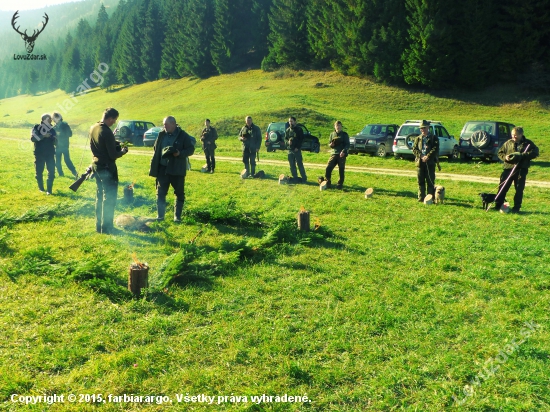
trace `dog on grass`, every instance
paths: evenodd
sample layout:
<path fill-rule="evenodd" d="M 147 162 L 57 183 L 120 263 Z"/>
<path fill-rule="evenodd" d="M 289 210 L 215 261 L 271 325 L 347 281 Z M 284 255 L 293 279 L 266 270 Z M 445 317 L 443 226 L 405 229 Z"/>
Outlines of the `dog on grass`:
<path fill-rule="evenodd" d="M 437 204 L 442 204 L 444 203 L 445 195 L 445 187 L 438 185 L 435 186 L 435 190 L 434 203 Z"/>
<path fill-rule="evenodd" d="M 488 210 L 491 204 L 495 202 L 496 194 L 484 193 L 479 193 L 479 195 L 482 201 L 483 207 L 484 210 Z M 505 198 L 503 203 L 507 201 Z"/>

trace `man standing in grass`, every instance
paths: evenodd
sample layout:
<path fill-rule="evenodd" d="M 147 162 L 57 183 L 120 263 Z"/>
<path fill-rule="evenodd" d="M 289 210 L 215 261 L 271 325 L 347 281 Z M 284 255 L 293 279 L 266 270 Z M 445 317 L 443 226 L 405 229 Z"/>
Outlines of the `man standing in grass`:
<path fill-rule="evenodd" d="M 96 218 L 96 229 L 97 233 L 110 234 L 114 233 L 113 221 L 117 197 L 118 181 L 118 173 L 116 164 L 116 160 L 126 154 L 128 151 L 127 147 L 121 148 L 116 140 L 113 133 L 110 128 L 115 124 L 118 118 L 119 114 L 117 110 L 113 108 L 107 108 L 104 113 L 101 121 L 92 126 L 89 133 L 90 137 L 90 146 L 93 156 L 93 169 L 97 186 L 95 210 Z"/>
<path fill-rule="evenodd" d="M 63 119 L 61 114 L 57 112 L 53 112 L 53 119 L 56 124 L 54 129 L 57 135 L 56 160 L 56 165 L 59 177 L 64 177 L 61 161 L 63 156 L 66 165 L 74 177 L 78 179 L 78 175 L 74 166 L 70 158 L 69 149 L 69 139 L 72 135 L 72 131 L 70 127 Z"/>
<path fill-rule="evenodd" d="M 153 146 L 154 153 L 151 163 L 149 175 L 156 178 L 157 206 L 157 220 L 164 220 L 166 208 L 166 196 L 171 185 L 174 191 L 176 197 L 174 209 L 174 222 L 180 223 L 185 199 L 184 189 L 187 166 L 187 157 L 193 155 L 194 151 L 194 145 L 189 135 L 177 125 L 176 120 L 173 116 L 168 116 L 163 120 L 164 128 L 159 134 Z"/>
<path fill-rule="evenodd" d="M 301 149 L 304 137 L 302 128 L 297 125 L 295 117 L 289 117 L 289 126 L 286 130 L 284 139 L 288 150 L 288 157 L 292 178 L 294 182 L 299 181 L 303 183 L 307 183 L 307 178 L 303 163 L 303 159 Z M 300 172 L 301 179 L 298 179 L 297 172 L 297 166 Z"/>
<path fill-rule="evenodd" d="M 256 153 L 259 152 L 261 144 L 261 129 L 253 123 L 251 115 L 245 118 L 246 123 L 241 130 L 239 134 L 239 139 L 242 143 L 242 147 L 243 153 L 242 160 L 245 166 L 247 176 L 252 176 L 255 174 L 256 160 Z"/>
<path fill-rule="evenodd" d="M 55 155 L 56 133 L 51 123 L 52 119 L 48 113 L 41 116 L 41 123 L 34 126 L 31 132 L 31 140 L 34 144 L 35 168 L 35 177 L 37 181 L 39 190 L 42 192 L 46 192 L 47 195 L 52 195 L 53 183 L 55 176 Z M 48 172 L 47 185 L 46 191 L 44 190 L 43 175 L 44 167 L 46 167 Z"/>
<path fill-rule="evenodd" d="M 513 182 L 515 189 L 514 204 L 511 211 L 515 213 L 519 213 L 521 208 L 527 173 L 532 159 L 538 157 L 539 153 L 538 147 L 530 140 L 526 138 L 522 127 L 514 127 L 511 133 L 512 138 L 503 144 L 499 150 L 498 156 L 503 162 L 503 171 L 500 177 L 500 191 L 495 201 L 495 210 L 499 211 L 503 203 L 509 189 Z"/>
<path fill-rule="evenodd" d="M 339 171 L 339 179 L 336 188 L 338 189 L 342 189 L 345 175 L 345 167 L 346 159 L 350 145 L 349 135 L 342 130 L 342 124 L 339 120 L 334 123 L 334 132 L 331 133 L 329 141 L 329 145 L 331 148 L 331 155 L 328 162 L 325 173 L 326 186 L 330 189 L 331 183 L 331 177 L 333 169 L 338 165 Z"/>
<path fill-rule="evenodd" d="M 215 151 L 216 147 L 215 140 L 217 140 L 218 136 L 216 129 L 210 125 L 210 120 L 206 118 L 205 123 L 205 127 L 202 131 L 201 136 L 202 147 L 204 152 L 207 164 L 207 168 L 209 173 L 214 173 L 215 165 Z"/>
<path fill-rule="evenodd" d="M 428 194 L 434 196 L 435 190 L 435 169 L 439 152 L 439 139 L 430 132 L 430 123 L 423 119 L 419 126 L 421 134 L 414 141 L 412 150 L 415 157 L 415 162 L 417 169 L 418 193 L 418 201 L 423 202 L 426 195 L 426 185 Z"/>

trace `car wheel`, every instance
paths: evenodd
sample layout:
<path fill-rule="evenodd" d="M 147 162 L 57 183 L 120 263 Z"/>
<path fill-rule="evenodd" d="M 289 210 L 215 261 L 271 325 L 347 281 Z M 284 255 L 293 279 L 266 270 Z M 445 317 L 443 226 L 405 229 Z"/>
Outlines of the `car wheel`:
<path fill-rule="evenodd" d="M 470 139 L 471 144 L 475 147 L 479 149 L 483 149 L 489 145 L 491 141 L 491 137 L 484 131 L 477 131 L 472 134 L 472 135 Z"/>
<path fill-rule="evenodd" d="M 124 126 L 120 128 L 119 132 L 119 136 L 124 139 L 126 139 L 130 136 L 131 132 L 129 128 L 126 126 Z"/>
<path fill-rule="evenodd" d="M 414 133 L 407 135 L 405 138 L 405 142 L 409 148 L 413 148 L 412 147 L 416 138 L 417 136 L 418 138 L 419 134 Z"/>
<path fill-rule="evenodd" d="M 385 146 L 384 144 L 380 144 L 377 149 L 376 155 L 383 158 L 386 157 L 386 151 Z"/>
<path fill-rule="evenodd" d="M 459 157 L 459 152 L 458 147 L 456 144 L 453 148 L 452 152 L 448 156 L 448 158 L 449 160 L 456 159 Z"/>

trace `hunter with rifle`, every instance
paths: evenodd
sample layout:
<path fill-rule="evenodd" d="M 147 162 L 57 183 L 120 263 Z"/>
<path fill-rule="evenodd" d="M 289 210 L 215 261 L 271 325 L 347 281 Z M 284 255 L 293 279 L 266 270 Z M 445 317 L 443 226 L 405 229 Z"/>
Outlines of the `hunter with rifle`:
<path fill-rule="evenodd" d="M 95 176 L 97 186 L 95 210 L 96 218 L 96 231 L 99 233 L 110 234 L 114 233 L 113 220 L 117 197 L 118 181 L 118 173 L 116 164 L 116 160 L 129 152 L 127 147 L 121 148 L 117 143 L 113 133 L 110 128 L 115 124 L 118 118 L 119 114 L 117 110 L 113 108 L 107 108 L 104 113 L 101 121 L 92 126 L 89 133 L 90 137 L 90 146 L 93 156 L 93 160 L 92 169 Z"/>

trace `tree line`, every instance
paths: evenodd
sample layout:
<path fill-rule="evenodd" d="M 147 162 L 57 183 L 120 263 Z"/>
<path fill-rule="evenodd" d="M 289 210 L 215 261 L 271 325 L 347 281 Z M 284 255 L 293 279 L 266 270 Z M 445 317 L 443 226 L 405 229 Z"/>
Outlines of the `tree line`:
<path fill-rule="evenodd" d="M 377 81 L 398 85 L 415 85 L 432 89 L 451 88 L 481 88 L 496 82 L 519 82 L 540 89 L 550 90 L 550 0 L 383 0 L 121 0 L 111 15 L 102 5 L 93 24 L 81 18 L 76 29 L 41 49 L 48 57 L 47 61 L 26 63 L 5 60 L 0 67 L 0 97 L 60 89 L 71 93 L 101 62 L 110 67 L 101 86 L 107 89 L 115 84 L 135 84 L 163 78 L 178 78 L 189 76 L 204 78 L 218 74 L 260 67 L 268 71 L 283 67 L 301 70 L 314 69 L 332 69 L 347 75 L 370 76 Z"/>

